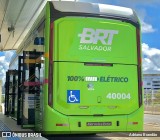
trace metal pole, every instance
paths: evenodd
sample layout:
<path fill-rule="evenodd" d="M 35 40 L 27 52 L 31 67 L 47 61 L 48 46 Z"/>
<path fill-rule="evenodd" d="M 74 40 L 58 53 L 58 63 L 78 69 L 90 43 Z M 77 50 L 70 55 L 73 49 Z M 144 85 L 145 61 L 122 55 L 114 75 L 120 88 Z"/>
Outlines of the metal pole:
<path fill-rule="evenodd" d="M 153 113 L 154 108 L 153 110 L 154 105 L 153 107 L 154 104 L 153 103 L 153 93 L 154 91 L 152 86 L 152 115 Z"/>

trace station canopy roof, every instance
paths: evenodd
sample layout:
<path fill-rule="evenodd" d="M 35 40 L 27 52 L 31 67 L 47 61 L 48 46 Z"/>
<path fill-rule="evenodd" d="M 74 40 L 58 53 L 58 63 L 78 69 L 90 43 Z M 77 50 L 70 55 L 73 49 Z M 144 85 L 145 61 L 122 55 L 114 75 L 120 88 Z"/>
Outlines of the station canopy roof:
<path fill-rule="evenodd" d="M 46 3 L 47 0 L 0 0 L 0 51 L 15 50 L 16 50 L 21 43 L 33 24 L 35 20 L 36 19 Z"/>
<path fill-rule="evenodd" d="M 47 1 L 52 1 L 50 0 L 0 0 L 0 51 L 15 50 L 17 50 L 20 45 L 23 44 L 24 39 L 29 32 L 32 26 L 37 18 L 44 7 Z M 101 15 L 102 14 L 111 14 L 111 13 L 118 17 L 119 16 L 134 20 L 136 22 L 137 22 L 137 18 L 134 14 L 132 10 L 128 8 L 123 8 L 115 6 L 112 6 L 108 5 L 108 6 L 101 4 L 94 4 L 78 3 L 78 0 L 52 0 L 53 1 L 75 1 L 73 2 L 53 2 L 55 8 L 60 11 L 65 12 L 81 12 L 92 13 Z M 77 3 L 73 3 L 76 2 L 77 1 Z"/>

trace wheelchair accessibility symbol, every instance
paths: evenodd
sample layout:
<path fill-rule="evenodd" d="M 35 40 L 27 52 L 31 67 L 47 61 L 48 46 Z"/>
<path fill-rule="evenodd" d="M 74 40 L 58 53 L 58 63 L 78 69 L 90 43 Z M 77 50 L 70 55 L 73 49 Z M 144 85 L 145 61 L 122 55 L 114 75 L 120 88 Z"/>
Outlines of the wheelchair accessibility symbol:
<path fill-rule="evenodd" d="M 80 90 L 67 90 L 67 103 L 80 103 Z"/>

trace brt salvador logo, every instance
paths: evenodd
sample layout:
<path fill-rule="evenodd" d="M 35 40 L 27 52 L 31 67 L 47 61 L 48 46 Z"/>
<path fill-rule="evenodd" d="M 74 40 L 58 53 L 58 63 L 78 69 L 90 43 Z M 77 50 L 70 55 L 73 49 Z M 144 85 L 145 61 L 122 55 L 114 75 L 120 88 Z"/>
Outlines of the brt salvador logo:
<path fill-rule="evenodd" d="M 115 30 L 111 30 L 97 29 L 87 28 L 83 28 L 83 30 L 81 34 L 78 34 L 78 37 L 80 37 L 80 41 L 79 50 L 88 50 L 105 51 L 111 51 L 111 47 L 113 40 L 114 36 L 118 34 L 119 31 Z M 101 44 L 101 45 L 98 44 L 102 43 Z"/>

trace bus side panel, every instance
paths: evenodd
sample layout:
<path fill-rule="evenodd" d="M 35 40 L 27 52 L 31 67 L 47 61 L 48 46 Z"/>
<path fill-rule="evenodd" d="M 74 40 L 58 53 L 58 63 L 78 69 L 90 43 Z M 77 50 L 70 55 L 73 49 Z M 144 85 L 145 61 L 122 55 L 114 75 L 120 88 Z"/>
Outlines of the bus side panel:
<path fill-rule="evenodd" d="M 47 3 L 46 7 L 46 11 L 45 15 L 46 13 L 45 18 L 46 16 L 45 23 L 45 46 L 44 61 L 44 73 L 43 88 L 43 93 L 42 98 L 43 96 L 43 124 L 42 128 L 44 131 L 47 130 L 48 126 L 49 127 L 47 120 L 46 120 L 48 112 L 48 71 L 49 71 L 48 69 L 49 65 L 48 67 L 49 63 L 49 48 L 50 32 L 50 10 L 49 3 Z"/>

